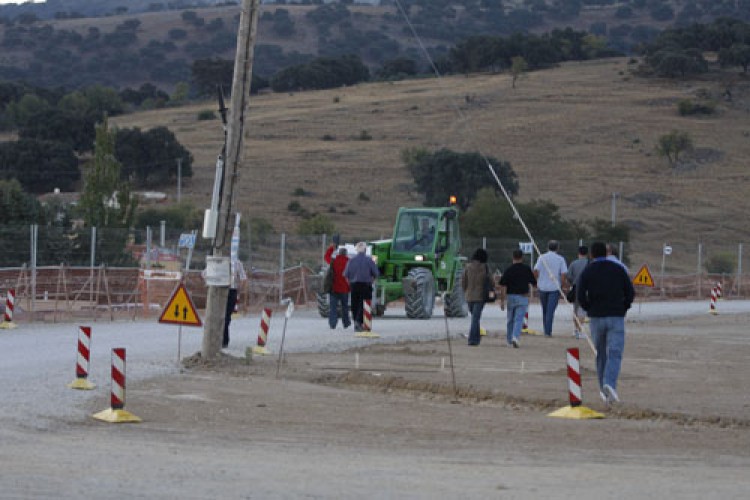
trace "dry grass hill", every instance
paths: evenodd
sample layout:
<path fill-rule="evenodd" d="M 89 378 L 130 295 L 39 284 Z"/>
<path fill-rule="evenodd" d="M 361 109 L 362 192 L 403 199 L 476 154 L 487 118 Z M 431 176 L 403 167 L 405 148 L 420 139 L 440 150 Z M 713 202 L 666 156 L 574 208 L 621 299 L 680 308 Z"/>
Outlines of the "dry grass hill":
<path fill-rule="evenodd" d="M 277 230 L 294 231 L 300 219 L 286 208 L 295 199 L 310 212 L 326 213 L 347 237 L 388 235 L 398 206 L 414 206 L 422 203 L 399 156 L 405 147 L 448 148 L 459 151 L 477 151 L 510 161 L 520 180 L 520 200 L 547 199 L 559 205 L 564 216 L 579 219 L 610 218 L 612 192 L 618 193 L 617 218 L 633 227 L 631 261 L 658 264 L 663 242 L 692 249 L 700 240 L 708 247 L 750 241 L 746 215 L 750 210 L 748 160 L 750 153 L 750 81 L 741 78 L 730 102 L 720 99 L 723 88 L 716 80 L 674 81 L 644 79 L 633 76 L 628 58 L 565 64 L 555 69 L 528 73 L 513 90 L 509 76 L 504 74 L 367 84 L 325 91 L 254 96 L 245 151 L 245 164 L 239 183 L 239 208 L 246 216 L 266 218 Z M 113 122 L 120 127 L 167 125 L 195 155 L 195 175 L 183 189 L 199 209 L 208 206 L 216 157 L 223 135 L 219 121 L 198 121 L 199 111 L 217 108 L 211 101 L 180 108 L 150 111 L 116 118 Z M 675 129 L 690 133 L 697 150 L 676 170 L 654 152 L 658 137 Z M 710 97 L 718 102 L 717 113 L 709 117 L 681 117 L 676 110 L 680 99 Z M 694 271 L 694 256 L 682 262 L 677 255 L 672 262 Z M 310 194 L 301 198 L 292 195 L 298 187 Z"/>

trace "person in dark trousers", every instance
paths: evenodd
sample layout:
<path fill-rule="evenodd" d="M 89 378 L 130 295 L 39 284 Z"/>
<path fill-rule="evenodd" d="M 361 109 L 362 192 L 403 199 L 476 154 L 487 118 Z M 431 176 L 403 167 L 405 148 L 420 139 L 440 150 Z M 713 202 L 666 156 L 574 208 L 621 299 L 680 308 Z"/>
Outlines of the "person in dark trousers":
<path fill-rule="evenodd" d="M 349 261 L 347 254 L 347 250 L 344 246 L 339 249 L 338 254 L 334 259 L 332 255 L 337 245 L 331 245 L 325 255 L 325 259 L 328 264 L 332 266 L 333 274 L 333 281 L 332 290 L 329 294 L 329 325 L 331 329 L 335 329 L 338 321 L 339 304 L 341 304 L 342 324 L 344 329 L 348 328 L 351 323 L 349 312 L 349 302 L 350 286 L 348 281 L 343 274 L 345 268 Z"/>
<path fill-rule="evenodd" d="M 224 326 L 222 347 L 227 348 L 229 344 L 230 339 L 229 332 L 229 328 L 231 321 L 237 302 L 238 293 L 238 289 L 234 287 L 229 288 L 227 303 L 226 305 L 225 318 L 225 322 Z"/>
<path fill-rule="evenodd" d="M 487 265 L 488 255 L 484 249 L 479 248 L 473 254 L 470 262 L 464 267 L 462 277 L 462 285 L 471 316 L 471 321 L 468 339 L 468 345 L 473 346 L 479 345 L 480 341 L 480 322 L 483 309 L 485 302 L 485 281 L 489 275 L 489 269 Z"/>
<path fill-rule="evenodd" d="M 628 275 L 620 264 L 607 259 L 606 245 L 602 242 L 594 242 L 591 247 L 592 260 L 584 270 L 577 283 L 577 299 L 590 318 L 590 326 L 593 343 L 597 351 L 596 358 L 597 375 L 602 399 L 608 404 L 619 402 L 619 396 L 617 392 L 617 383 L 621 367 L 625 336 L 625 316 L 635 297 L 634 288 Z"/>
<path fill-rule="evenodd" d="M 579 339 L 585 338 L 581 330 L 585 320 L 585 315 L 576 296 L 577 282 L 583 271 L 589 263 L 588 252 L 588 246 L 580 246 L 578 249 L 578 258 L 568 266 L 567 279 L 570 284 L 572 295 L 573 293 L 574 317 L 574 338 Z"/>
<path fill-rule="evenodd" d="M 358 242 L 355 247 L 357 254 L 348 263 L 342 275 L 349 281 L 351 291 L 352 313 L 355 325 L 354 329 L 358 332 L 363 331 L 364 300 L 372 300 L 372 283 L 379 275 L 379 270 L 370 256 L 366 255 L 366 243 L 362 242 Z"/>
<path fill-rule="evenodd" d="M 523 263 L 523 254 L 521 250 L 517 249 L 512 252 L 512 264 L 502 275 L 499 283 L 501 287 L 500 296 L 500 309 L 505 309 L 507 296 L 507 322 L 506 341 L 508 346 L 518 348 L 520 344 L 520 337 L 525 316 L 528 309 L 530 285 L 536 286 L 536 279 L 530 266 Z"/>

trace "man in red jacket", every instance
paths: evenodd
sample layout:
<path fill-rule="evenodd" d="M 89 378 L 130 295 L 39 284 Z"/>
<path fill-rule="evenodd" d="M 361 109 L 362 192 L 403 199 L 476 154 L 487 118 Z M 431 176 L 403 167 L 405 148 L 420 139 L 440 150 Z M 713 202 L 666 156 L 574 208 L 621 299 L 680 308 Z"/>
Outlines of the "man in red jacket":
<path fill-rule="evenodd" d="M 336 257 L 332 259 L 333 253 L 335 249 L 335 245 L 331 245 L 326 252 L 325 259 L 332 267 L 333 271 L 333 281 L 332 290 L 329 295 L 329 324 L 331 329 L 335 329 L 338 321 L 338 304 L 341 303 L 341 312 L 343 328 L 348 328 L 351 324 L 349 312 L 349 300 L 350 286 L 348 280 L 342 275 L 349 261 L 345 247 L 340 248 Z"/>

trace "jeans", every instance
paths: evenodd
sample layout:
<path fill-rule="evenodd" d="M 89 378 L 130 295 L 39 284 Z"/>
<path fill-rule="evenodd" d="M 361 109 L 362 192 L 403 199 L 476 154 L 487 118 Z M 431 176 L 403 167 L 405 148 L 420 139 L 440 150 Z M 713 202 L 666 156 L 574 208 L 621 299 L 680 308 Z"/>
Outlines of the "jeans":
<path fill-rule="evenodd" d="M 480 321 L 484 305 L 484 302 L 469 302 L 468 304 L 471 315 L 471 321 L 468 342 L 469 345 L 478 345 L 480 342 Z"/>
<path fill-rule="evenodd" d="M 545 336 L 551 336 L 554 317 L 556 308 L 559 301 L 559 291 L 545 292 L 547 291 L 539 291 L 542 310 L 544 333 Z"/>
<path fill-rule="evenodd" d="M 348 328 L 351 323 L 349 316 L 349 293 L 329 293 L 329 325 L 333 330 L 336 326 L 338 321 L 338 304 L 341 303 L 342 319 L 343 328 Z"/>
<path fill-rule="evenodd" d="M 225 311 L 225 317 L 223 335 L 223 339 L 222 346 L 226 348 L 229 344 L 230 339 L 229 328 L 236 303 L 237 303 L 238 289 L 234 288 L 230 288 L 228 294 L 227 303 Z"/>
<path fill-rule="evenodd" d="M 525 315 L 528 309 L 529 299 L 523 295 L 509 294 L 507 297 L 507 325 L 506 340 L 509 345 L 514 339 L 518 340 L 521 334 Z"/>
<path fill-rule="evenodd" d="M 596 359 L 597 373 L 600 388 L 607 384 L 616 389 L 622 361 L 625 337 L 625 317 L 611 316 L 609 317 L 590 317 L 590 328 L 593 342 L 597 351 Z"/>

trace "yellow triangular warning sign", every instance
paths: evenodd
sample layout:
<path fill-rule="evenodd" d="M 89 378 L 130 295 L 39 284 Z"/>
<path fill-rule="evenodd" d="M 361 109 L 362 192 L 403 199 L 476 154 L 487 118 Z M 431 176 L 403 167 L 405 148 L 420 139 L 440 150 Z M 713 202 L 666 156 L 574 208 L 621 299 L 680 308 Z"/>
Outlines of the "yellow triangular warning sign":
<path fill-rule="evenodd" d="M 633 284 L 636 286 L 655 287 L 654 280 L 646 264 L 644 264 L 633 279 Z"/>
<path fill-rule="evenodd" d="M 165 323 L 198 327 L 202 326 L 202 322 L 197 313 L 196 309 L 188 292 L 183 283 L 180 283 L 174 291 L 158 320 L 159 323 Z"/>

